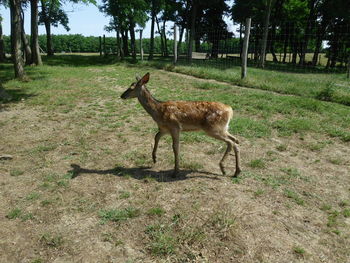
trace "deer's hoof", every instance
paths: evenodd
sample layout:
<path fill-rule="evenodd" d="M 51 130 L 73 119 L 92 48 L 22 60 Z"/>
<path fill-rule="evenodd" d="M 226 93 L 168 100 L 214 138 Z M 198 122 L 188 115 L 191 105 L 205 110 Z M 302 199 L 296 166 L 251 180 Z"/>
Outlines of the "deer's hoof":
<path fill-rule="evenodd" d="M 226 175 L 226 172 L 224 167 L 223 164 L 220 163 L 220 167 L 221 171 L 224 176 Z"/>
<path fill-rule="evenodd" d="M 241 172 L 241 170 L 240 169 L 236 169 L 235 174 L 234 173 L 233 177 L 238 177 L 238 176 Z"/>
<path fill-rule="evenodd" d="M 153 162 L 155 165 L 157 161 L 156 157 L 153 157 Z"/>

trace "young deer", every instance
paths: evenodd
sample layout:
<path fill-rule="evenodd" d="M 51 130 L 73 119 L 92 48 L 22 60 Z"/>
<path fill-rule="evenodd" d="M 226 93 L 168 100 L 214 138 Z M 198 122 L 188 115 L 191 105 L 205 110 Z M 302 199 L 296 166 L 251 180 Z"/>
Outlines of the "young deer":
<path fill-rule="evenodd" d="M 173 150 L 175 158 L 175 167 L 173 176 L 176 176 L 179 171 L 179 135 L 181 131 L 195 131 L 202 130 L 208 135 L 219 140 L 226 142 L 227 148 L 225 153 L 220 162 L 220 168 L 223 174 L 226 174 L 224 166 L 224 162 L 233 148 L 235 153 L 236 169 L 234 176 L 235 178 L 241 172 L 240 163 L 239 150 L 237 144 L 240 142 L 228 132 L 229 123 L 233 114 L 232 108 L 224 104 L 217 102 L 183 101 L 169 101 L 163 102 L 159 101 L 153 97 L 145 85 L 149 80 L 150 74 L 148 73 L 141 78 L 136 78 L 137 82 L 133 83 L 121 96 L 122 99 L 138 98 L 139 102 L 158 125 L 159 130 L 155 137 L 155 142 L 152 154 L 153 162 L 156 163 L 156 156 L 158 144 L 161 137 L 168 133 L 172 136 L 173 144 Z"/>

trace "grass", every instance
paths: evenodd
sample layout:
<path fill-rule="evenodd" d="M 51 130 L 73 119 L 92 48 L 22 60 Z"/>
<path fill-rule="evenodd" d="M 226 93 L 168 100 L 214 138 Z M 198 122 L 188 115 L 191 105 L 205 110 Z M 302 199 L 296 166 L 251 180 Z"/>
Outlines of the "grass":
<path fill-rule="evenodd" d="M 293 249 L 294 252 L 298 255 L 304 255 L 305 253 L 305 249 L 301 248 L 303 247 L 295 246 Z"/>
<path fill-rule="evenodd" d="M 346 173 L 349 162 L 348 149 L 350 138 L 350 110 L 348 106 L 332 101 L 339 91 L 337 84 L 343 76 L 334 75 L 332 90 L 325 92 L 323 98 L 316 98 L 316 94 L 326 87 L 331 75 L 318 74 L 320 81 L 315 80 L 316 74 L 296 74 L 257 70 L 246 83 L 257 85 L 252 89 L 242 88 L 227 83 L 202 80 L 158 70 L 143 63 L 131 64 L 95 57 L 56 56 L 52 58 L 44 58 L 44 67 L 26 67 L 29 82 L 22 82 L 12 79 L 12 65 L 1 63 L 0 78 L 4 87 L 12 96 L 12 100 L 1 104 L 0 124 L 2 136 L 1 152 L 14 156 L 13 160 L 1 160 L 1 198 L 5 216 L 0 219 L 0 226 L 6 234 L 2 237 L 4 242 L 17 245 L 4 247 L 4 255 L 12 262 L 40 260 L 49 262 L 62 255 L 67 262 L 80 258 L 100 262 L 107 262 L 114 258 L 122 262 L 146 261 L 155 262 L 225 262 L 250 260 L 256 262 L 291 262 L 301 255 L 311 261 L 319 261 L 319 251 L 338 262 L 346 260 L 345 250 L 349 233 L 347 226 L 349 215 L 349 178 Z M 181 177 L 171 178 L 174 163 L 170 135 L 162 138 L 159 145 L 157 164 L 152 163 L 151 152 L 157 127 L 136 100 L 120 100 L 119 96 L 135 78 L 135 73 L 142 74 L 149 71 L 152 75 L 148 87 L 158 100 L 195 100 L 220 101 L 232 107 L 234 112 L 229 131 L 240 140 L 242 174 L 237 179 L 221 176 L 218 163 L 226 148 L 225 143 L 213 139 L 202 133 L 182 133 L 180 151 Z M 215 76 L 218 71 L 208 69 L 206 77 L 225 78 L 238 70 L 221 70 L 222 76 Z M 306 94 L 289 95 L 294 79 Z M 227 170 L 234 172 L 234 158 L 231 154 L 227 160 Z M 309 241 L 315 238 L 315 232 L 319 241 L 308 250 Z M 283 254 L 275 253 L 277 242 Z M 249 250 L 272 252 L 250 254 Z M 97 247 L 91 246 L 91 240 L 99 242 Z M 283 225 L 287 226 L 292 235 L 288 234 Z M 200 68 L 193 68 L 194 75 Z"/>
<path fill-rule="evenodd" d="M 40 242 L 45 245 L 49 247 L 56 248 L 57 248 L 63 245 L 64 241 L 63 236 L 60 234 L 48 233 L 44 233 L 40 238 Z"/>
<path fill-rule="evenodd" d="M 242 81 L 240 78 L 240 67 L 232 67 L 225 69 L 218 69 L 204 65 L 186 65 L 180 64 L 174 68 L 165 62 L 156 61 L 156 63 L 152 62 L 144 62 L 143 65 L 154 66 L 167 70 L 194 76 L 206 79 L 213 79 L 240 86 L 276 92 L 276 93 L 295 95 L 310 98 L 314 98 L 319 100 L 330 101 L 346 105 L 350 105 L 350 92 L 345 86 L 349 84 L 345 74 L 296 73 L 292 74 L 288 73 L 269 70 L 263 70 L 253 67 L 248 69 L 248 75 L 247 79 Z M 212 89 L 209 84 L 198 87 L 202 89 Z"/>
<path fill-rule="evenodd" d="M 291 199 L 297 204 L 303 206 L 305 204 L 304 200 L 300 198 L 300 197 L 297 193 L 292 190 L 288 189 L 285 189 L 284 193 L 286 197 Z"/>
<path fill-rule="evenodd" d="M 102 223 L 106 223 L 107 221 L 118 222 L 125 221 L 129 219 L 134 218 L 140 215 L 140 210 L 136 208 L 132 207 L 126 207 L 128 208 L 120 209 L 115 209 L 101 210 L 99 213 L 99 217 L 101 218 L 102 222 Z"/>
<path fill-rule="evenodd" d="M 266 168 L 266 164 L 264 160 L 260 159 L 253 159 L 255 160 L 251 160 L 249 163 L 249 166 L 256 169 L 261 169 Z"/>
<path fill-rule="evenodd" d="M 151 216 L 161 216 L 165 214 L 165 210 L 163 208 L 159 207 L 154 207 L 156 208 L 152 208 L 147 211 L 147 214 Z"/>

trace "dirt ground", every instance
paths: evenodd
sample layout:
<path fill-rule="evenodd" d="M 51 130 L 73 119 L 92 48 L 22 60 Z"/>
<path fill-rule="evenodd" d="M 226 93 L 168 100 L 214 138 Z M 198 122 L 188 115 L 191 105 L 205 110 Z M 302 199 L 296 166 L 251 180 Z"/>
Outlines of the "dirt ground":
<path fill-rule="evenodd" d="M 102 112 L 108 101 L 98 101 L 93 106 L 82 103 L 71 112 L 47 111 L 38 106 L 29 106 L 23 101 L 4 107 L 0 113 L 0 131 L 1 135 L 0 154 L 0 262 L 223 262 L 350 262 L 350 144 L 318 135 L 279 137 L 274 135 L 269 138 L 247 139 L 239 136 L 243 171 L 239 179 L 221 176 L 218 163 L 225 149 L 223 144 L 217 142 L 186 139 L 181 142 L 181 175 L 177 178 L 171 178 L 173 159 L 169 137 L 161 139 L 157 164 L 151 163 L 151 154 L 155 125 L 142 109 L 134 107 L 135 117 L 125 118 L 121 112 L 117 118 L 125 121 L 108 128 L 99 123 L 101 116 L 92 114 Z M 115 218 L 106 212 L 114 210 L 129 211 L 125 218 Z M 233 155 L 228 166 L 232 174 L 235 168 Z M 121 87 L 116 90 L 120 92 L 125 88 Z"/>

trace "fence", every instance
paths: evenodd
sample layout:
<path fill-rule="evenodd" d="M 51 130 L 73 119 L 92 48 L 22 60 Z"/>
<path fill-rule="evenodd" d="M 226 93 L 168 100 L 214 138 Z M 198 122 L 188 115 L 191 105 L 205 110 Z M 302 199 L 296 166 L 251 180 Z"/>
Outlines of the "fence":
<path fill-rule="evenodd" d="M 349 63 L 350 55 L 350 26 L 345 24 L 334 25 L 330 25 L 310 24 L 307 30 L 297 26 L 292 22 L 285 22 L 278 25 L 273 24 L 269 27 L 266 44 L 266 50 L 264 67 L 268 69 L 281 70 L 296 72 L 345 72 Z M 243 45 L 245 26 L 241 26 L 236 32 L 229 32 L 226 30 L 219 30 L 196 29 L 195 36 L 193 42 L 193 50 L 192 54 L 185 54 L 183 53 L 179 55 L 179 63 L 224 68 L 235 66 L 240 66 L 242 63 L 241 57 Z M 252 21 L 252 25 L 250 31 L 247 60 L 248 67 L 261 67 L 263 38 L 263 28 Z M 188 37 L 185 44 L 189 49 Z"/>

